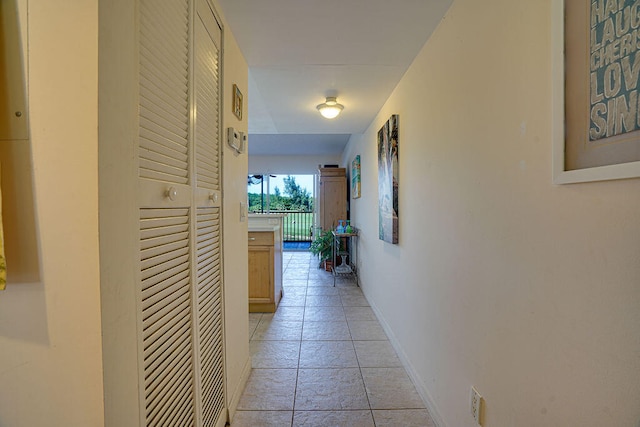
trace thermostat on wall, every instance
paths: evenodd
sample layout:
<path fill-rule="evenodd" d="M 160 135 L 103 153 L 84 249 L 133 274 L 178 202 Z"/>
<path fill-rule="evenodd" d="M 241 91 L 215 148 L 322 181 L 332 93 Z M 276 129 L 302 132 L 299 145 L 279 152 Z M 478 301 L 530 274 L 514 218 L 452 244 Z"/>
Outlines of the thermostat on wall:
<path fill-rule="evenodd" d="M 228 137 L 227 139 L 228 145 L 238 153 L 244 153 L 246 147 L 246 143 L 247 137 L 244 133 L 236 130 L 232 127 L 228 127 Z"/>

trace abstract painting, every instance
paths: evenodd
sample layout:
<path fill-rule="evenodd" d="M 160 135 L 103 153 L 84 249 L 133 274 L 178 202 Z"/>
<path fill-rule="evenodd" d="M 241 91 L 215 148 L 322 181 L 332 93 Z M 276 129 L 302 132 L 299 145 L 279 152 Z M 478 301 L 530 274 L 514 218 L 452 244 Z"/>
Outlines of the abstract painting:
<path fill-rule="evenodd" d="M 356 199 L 361 197 L 361 174 L 360 176 L 361 168 L 361 164 L 360 155 L 356 155 L 352 163 L 351 184 L 352 194 L 352 198 Z"/>
<path fill-rule="evenodd" d="M 398 181 L 399 129 L 399 115 L 393 115 L 379 131 L 377 139 L 378 159 L 378 187 L 379 209 L 379 238 L 384 241 L 395 244 L 398 243 Z"/>

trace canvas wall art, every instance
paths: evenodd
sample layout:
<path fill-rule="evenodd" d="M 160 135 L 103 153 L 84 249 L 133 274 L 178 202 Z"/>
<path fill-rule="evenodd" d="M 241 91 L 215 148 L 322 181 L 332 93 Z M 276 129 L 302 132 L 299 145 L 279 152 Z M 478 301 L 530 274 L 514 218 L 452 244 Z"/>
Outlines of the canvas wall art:
<path fill-rule="evenodd" d="M 564 74 L 556 77 L 556 111 L 564 112 L 564 118 L 557 117 L 554 157 L 554 172 L 555 182 L 562 183 L 634 177 L 640 175 L 640 56 L 637 44 L 640 6 L 636 0 L 560 0 L 555 3 L 554 18 L 560 28 L 554 30 L 555 37 L 554 46 L 565 47 L 555 54 L 557 64 L 564 65 Z"/>
<path fill-rule="evenodd" d="M 361 162 L 360 155 L 356 155 L 352 163 L 351 182 L 352 193 L 352 198 L 356 199 L 361 197 Z"/>
<path fill-rule="evenodd" d="M 393 115 L 379 131 L 377 139 L 378 159 L 378 187 L 379 209 L 379 238 L 389 243 L 398 244 L 398 194 L 399 176 L 398 172 L 399 138 L 399 115 Z"/>

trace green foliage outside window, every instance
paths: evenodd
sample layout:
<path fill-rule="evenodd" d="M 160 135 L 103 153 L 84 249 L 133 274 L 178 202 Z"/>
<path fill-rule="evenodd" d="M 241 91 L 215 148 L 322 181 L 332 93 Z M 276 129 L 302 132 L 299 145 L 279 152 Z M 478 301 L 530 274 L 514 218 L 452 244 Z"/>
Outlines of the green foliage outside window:
<path fill-rule="evenodd" d="M 290 175 L 283 179 L 285 188 L 281 191 L 277 186 L 274 188 L 273 193 L 269 195 L 269 211 L 304 211 L 311 212 L 313 209 L 313 199 L 311 195 L 307 190 L 296 183 L 295 178 Z M 262 197 L 260 193 L 248 193 L 249 212 L 267 212 L 266 197 Z M 265 206 L 261 206 L 264 201 Z"/>

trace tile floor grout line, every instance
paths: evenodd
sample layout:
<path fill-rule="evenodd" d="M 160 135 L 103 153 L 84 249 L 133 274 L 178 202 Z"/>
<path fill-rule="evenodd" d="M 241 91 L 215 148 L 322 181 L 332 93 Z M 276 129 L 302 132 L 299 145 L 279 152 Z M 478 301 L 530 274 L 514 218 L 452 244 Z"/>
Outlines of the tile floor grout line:
<path fill-rule="evenodd" d="M 308 275 L 307 277 L 307 284 L 305 287 L 305 304 L 302 311 L 302 327 L 300 333 L 300 338 L 298 348 L 298 356 L 296 372 L 296 383 L 294 388 L 293 403 L 291 418 L 291 427 L 293 427 L 294 423 L 296 410 L 295 411 L 296 403 L 296 398 L 297 394 L 299 377 L 300 373 L 300 362 L 302 350 L 302 346 L 304 329 L 304 325 L 306 310 L 306 295 L 308 291 Z M 285 286 L 283 279 L 283 287 Z"/>
<path fill-rule="evenodd" d="M 291 382 L 294 386 L 293 395 L 293 406 L 290 416 L 282 414 L 285 418 L 280 418 L 281 422 L 277 425 L 287 425 L 293 427 L 296 419 L 296 404 L 301 402 L 296 402 L 297 392 L 303 384 L 301 383 L 300 370 L 305 369 L 302 365 L 302 349 L 303 345 L 313 353 L 313 347 L 308 347 L 312 343 L 348 342 L 352 343 L 343 347 L 349 347 L 349 351 L 353 351 L 353 368 L 357 367 L 368 404 L 368 409 L 322 409 L 312 408 L 299 410 L 299 421 L 302 422 L 310 416 L 314 419 L 322 419 L 326 417 L 330 417 L 332 412 L 360 412 L 361 416 L 368 414 L 367 419 L 367 425 L 372 426 L 377 426 L 384 422 L 393 419 L 397 426 L 402 412 L 410 411 L 411 407 L 401 408 L 390 408 L 381 411 L 381 419 L 376 420 L 373 413 L 372 401 L 367 389 L 365 380 L 363 363 L 370 359 L 369 354 L 365 349 L 372 347 L 361 346 L 361 354 L 356 349 L 355 341 L 350 324 L 355 322 L 356 336 L 364 332 L 365 334 L 367 328 L 361 330 L 360 322 L 367 320 L 379 322 L 376 315 L 373 320 L 367 315 L 360 319 L 359 301 L 356 294 L 348 289 L 342 289 L 343 286 L 348 284 L 344 283 L 337 286 L 339 299 L 339 309 L 344 317 L 344 321 L 347 327 L 348 336 L 337 334 L 344 337 L 340 339 L 320 339 L 313 333 L 317 325 L 312 325 L 313 322 L 326 323 L 331 320 L 335 320 L 335 313 L 331 313 L 333 305 L 325 305 L 333 293 L 322 291 L 321 288 L 333 288 L 326 279 L 326 276 L 322 274 L 303 274 L 307 271 L 311 272 L 312 268 L 311 256 L 298 257 L 297 255 L 293 257 L 287 257 L 287 264 L 286 271 L 288 271 L 287 280 L 283 277 L 283 290 L 287 288 L 292 291 L 287 295 L 293 297 L 290 301 L 293 305 L 283 305 L 283 307 L 293 307 L 289 310 L 284 310 L 283 316 L 287 319 L 274 319 L 277 321 L 298 321 L 298 316 L 302 315 L 301 322 L 302 328 L 297 340 L 286 340 L 289 341 L 298 342 L 297 349 L 298 351 L 297 358 L 294 364 L 288 364 L 292 369 L 296 369 L 295 385 Z M 269 336 L 272 339 L 266 340 L 251 340 L 254 337 L 260 338 L 263 334 L 258 335 L 258 326 L 262 324 L 263 327 L 273 321 L 273 317 L 268 318 L 264 313 L 257 317 L 256 327 L 250 336 L 250 341 L 261 341 L 266 342 L 283 341 L 283 336 L 278 334 Z M 324 370 L 343 369 L 338 367 L 343 362 L 327 363 L 328 366 L 320 368 L 308 368 L 320 371 Z M 303 340 L 304 330 L 305 323 L 312 326 L 308 336 L 309 340 Z M 389 343 L 388 338 L 383 340 L 377 339 L 362 339 L 359 341 L 368 342 L 372 342 L 376 341 Z M 243 412 L 263 412 L 269 409 L 255 409 L 253 410 L 246 410 Z M 319 362 L 311 365 L 316 366 L 324 365 L 325 363 Z M 375 390 L 379 389 L 380 384 L 373 384 Z M 254 422 L 249 425 L 257 425 L 255 421 L 261 418 L 253 418 Z M 319 295 L 310 295 L 309 293 L 312 289 L 313 284 L 313 294 Z M 331 364 L 338 366 L 332 369 Z M 396 412 L 399 415 L 389 415 Z M 246 426 L 250 424 L 243 423 L 242 426 Z M 416 408 L 416 410 L 423 410 L 423 408 Z M 287 411 L 278 411 L 273 412 L 289 412 Z M 295 349 L 295 343 L 291 349 Z M 369 360 L 366 364 L 372 364 Z M 298 297 L 301 293 L 303 298 Z M 306 270 L 303 268 L 306 263 Z M 366 307 L 369 305 L 364 305 L 361 307 Z M 308 314 L 312 318 L 307 318 Z M 376 365 L 370 367 L 374 369 Z M 274 368 L 265 368 L 266 369 L 276 369 Z M 328 338 L 331 334 L 325 336 Z M 312 300 L 308 300 L 311 296 Z M 300 305 L 302 300 L 304 303 Z M 324 413 L 328 415 L 320 415 Z M 309 414 L 317 414 L 312 416 Z"/>
<path fill-rule="evenodd" d="M 373 415 L 373 411 L 367 390 L 366 384 L 364 380 L 364 376 L 358 355 L 357 350 L 356 352 L 353 336 L 351 333 L 351 329 L 349 326 L 348 318 L 347 323 L 349 331 L 351 338 L 351 342 L 356 356 L 356 360 L 358 364 L 358 369 L 360 373 L 365 394 L 369 408 L 369 412 L 373 423 L 373 427 L 376 427 L 375 419 Z M 343 302 L 343 312 L 345 307 Z M 340 297 L 342 303 L 342 294 Z M 346 318 L 346 312 L 345 315 Z"/>

